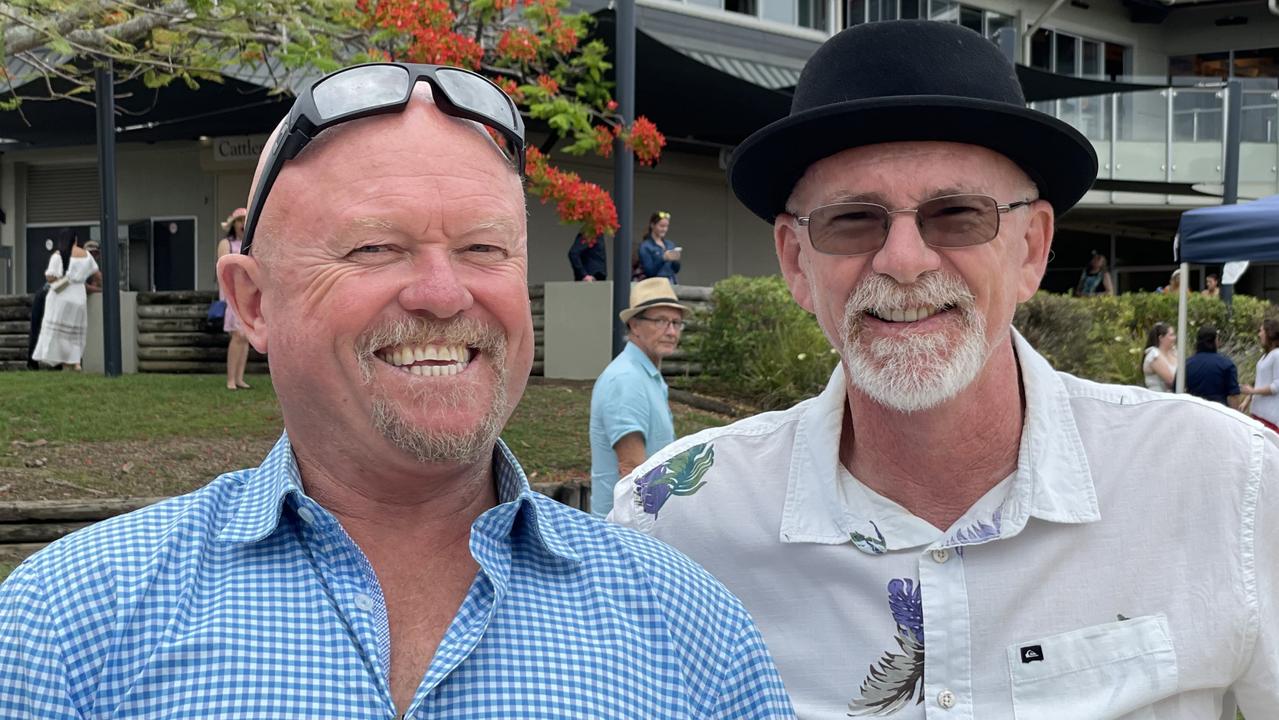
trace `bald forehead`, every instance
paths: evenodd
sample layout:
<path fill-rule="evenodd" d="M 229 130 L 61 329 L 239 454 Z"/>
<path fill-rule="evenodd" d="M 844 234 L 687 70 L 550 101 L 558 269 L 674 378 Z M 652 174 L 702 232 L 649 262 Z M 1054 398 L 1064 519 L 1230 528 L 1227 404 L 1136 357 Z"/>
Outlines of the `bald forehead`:
<path fill-rule="evenodd" d="M 1034 199 L 1035 187 L 1029 176 L 1007 157 L 980 146 L 942 142 L 899 142 L 865 146 L 846 150 L 813 163 L 796 184 L 787 203 L 787 210 L 793 214 L 803 214 L 818 205 L 847 200 L 861 200 L 883 204 L 908 201 L 915 202 L 947 194 L 970 193 L 993 195 L 1002 198 L 1009 194 L 1028 195 L 1027 199 Z"/>
<path fill-rule="evenodd" d="M 371 166 L 367 160 L 377 155 L 386 157 L 389 151 L 404 158 L 416 157 L 424 160 L 418 167 L 430 166 L 445 174 L 450 171 L 483 175 L 498 189 L 509 193 L 523 204 L 523 187 L 517 171 L 482 125 L 472 121 L 446 115 L 434 104 L 429 84 L 419 82 L 414 88 L 410 102 L 399 112 L 359 119 L 333 126 L 319 133 L 298 156 L 283 166 L 270 192 L 252 243 L 260 254 L 281 229 L 275 221 L 282 206 L 317 183 L 340 187 L 366 180 L 373 174 L 396 173 L 397 169 Z M 256 188 L 260 177 L 266 170 L 270 152 L 264 151 L 259 160 L 252 187 Z M 287 118 L 276 127 L 265 147 L 271 148 L 280 134 L 286 130 Z"/>

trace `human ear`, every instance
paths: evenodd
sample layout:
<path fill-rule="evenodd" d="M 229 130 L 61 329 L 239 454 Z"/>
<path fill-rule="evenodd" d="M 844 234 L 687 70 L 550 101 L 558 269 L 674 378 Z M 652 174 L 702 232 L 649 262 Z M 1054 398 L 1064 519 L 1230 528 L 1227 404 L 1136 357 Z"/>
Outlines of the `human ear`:
<path fill-rule="evenodd" d="M 259 353 L 268 354 L 268 322 L 263 310 L 262 293 L 263 268 L 256 258 L 238 253 L 229 253 L 219 258 L 217 265 L 218 281 L 229 306 L 241 320 L 245 337 Z"/>
<path fill-rule="evenodd" d="M 813 299 L 809 282 L 802 258 L 802 241 L 798 234 L 796 218 L 792 215 L 783 213 L 774 220 L 774 233 L 775 247 L 782 274 L 795 301 L 808 312 L 814 313 Z"/>
<path fill-rule="evenodd" d="M 1052 205 L 1045 200 L 1038 200 L 1027 207 L 1030 217 L 1023 236 L 1026 251 L 1019 270 L 1018 302 L 1024 302 L 1030 299 L 1038 289 L 1045 273 L 1055 228 L 1055 217 Z"/>

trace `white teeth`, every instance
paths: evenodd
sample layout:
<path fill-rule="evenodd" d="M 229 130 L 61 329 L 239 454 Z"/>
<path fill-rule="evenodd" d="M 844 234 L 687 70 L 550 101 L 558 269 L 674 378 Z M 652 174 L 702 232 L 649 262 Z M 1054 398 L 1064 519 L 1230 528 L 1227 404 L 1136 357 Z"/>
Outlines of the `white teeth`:
<path fill-rule="evenodd" d="M 882 319 L 892 322 L 914 322 L 928 318 L 940 311 L 940 308 L 917 307 L 917 308 L 894 309 L 882 311 L 872 311 L 876 315 Z"/>

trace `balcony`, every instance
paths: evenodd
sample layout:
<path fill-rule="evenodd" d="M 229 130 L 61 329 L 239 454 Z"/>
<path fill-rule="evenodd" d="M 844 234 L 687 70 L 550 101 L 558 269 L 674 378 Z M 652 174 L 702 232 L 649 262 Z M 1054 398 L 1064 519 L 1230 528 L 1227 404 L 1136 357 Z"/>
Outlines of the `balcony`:
<path fill-rule="evenodd" d="M 1203 78 L 1174 78 L 1172 88 L 1031 103 L 1032 107 L 1062 119 L 1081 131 L 1093 144 L 1098 154 L 1101 178 L 1201 184 L 1206 192 L 1220 192 L 1223 181 L 1227 87 Z M 1272 78 L 1259 79 L 1242 78 L 1242 99 L 1239 193 L 1242 198 L 1254 198 L 1279 193 L 1279 80 Z M 1091 192 L 1084 202 L 1091 204 L 1195 204 L 1168 196 Z M 1165 78 L 1125 78 L 1132 83 L 1164 84 Z"/>

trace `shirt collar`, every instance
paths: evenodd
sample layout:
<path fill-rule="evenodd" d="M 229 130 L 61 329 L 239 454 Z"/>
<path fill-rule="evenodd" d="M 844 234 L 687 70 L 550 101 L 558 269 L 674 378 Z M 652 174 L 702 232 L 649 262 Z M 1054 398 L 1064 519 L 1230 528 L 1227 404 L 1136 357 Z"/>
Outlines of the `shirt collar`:
<path fill-rule="evenodd" d="M 633 343 L 628 341 L 622 353 L 627 356 L 631 362 L 636 364 L 651 377 L 660 377 L 661 375 L 659 370 L 643 350 Z"/>
<path fill-rule="evenodd" d="M 229 520 L 218 535 L 218 540 L 229 543 L 256 543 L 276 532 L 285 506 L 296 512 L 302 505 L 309 505 L 312 512 L 331 517 L 323 508 L 305 495 L 288 435 L 284 432 L 258 468 L 249 471 L 243 490 L 231 505 Z M 509 546 L 515 534 L 525 532 L 535 539 L 537 546 L 552 555 L 573 562 L 580 562 L 580 555 L 566 542 L 553 517 L 536 499 L 523 470 L 508 447 L 498 439 L 493 458 L 498 505 L 482 514 L 473 526 L 473 535 L 480 532 Z"/>
<path fill-rule="evenodd" d="M 839 441 L 846 398 L 844 370 L 839 363 L 821 394 L 803 405 L 796 427 L 780 534 L 782 542 L 851 543 L 865 552 L 875 554 L 917 545 L 927 534 L 919 530 L 919 520 L 897 505 L 877 495 L 848 475 L 839 462 Z M 1015 330 L 1010 328 L 1026 400 L 1026 412 L 1016 472 L 1009 481 L 996 488 L 1005 499 L 991 508 L 997 531 L 935 533 L 940 544 L 970 544 L 1011 537 L 1022 530 L 1030 517 L 1061 523 L 1082 523 L 1100 520 L 1094 485 L 1067 391 L 1059 375 Z M 973 524 L 966 515 L 955 524 L 962 530 Z M 988 509 L 986 497 L 972 511 Z"/>

